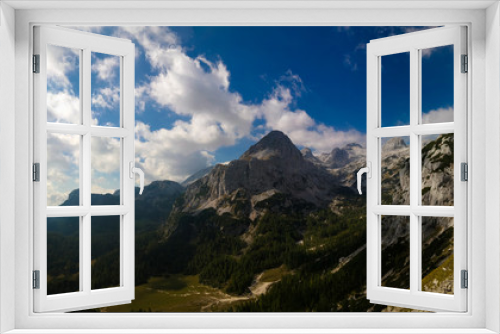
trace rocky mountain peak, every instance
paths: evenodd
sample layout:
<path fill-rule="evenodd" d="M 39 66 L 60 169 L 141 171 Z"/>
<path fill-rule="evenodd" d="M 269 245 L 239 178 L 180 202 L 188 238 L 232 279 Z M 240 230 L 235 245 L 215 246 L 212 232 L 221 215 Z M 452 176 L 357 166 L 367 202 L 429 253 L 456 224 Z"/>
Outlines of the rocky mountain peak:
<path fill-rule="evenodd" d="M 324 169 L 312 163 L 303 157 L 301 152 L 286 135 L 279 131 L 272 131 L 251 147 L 238 159 L 224 165 L 218 164 L 206 175 L 187 186 L 182 205 L 175 209 L 179 211 L 192 213 L 211 208 L 216 210 L 218 214 L 230 213 L 234 215 L 240 215 L 254 219 L 264 210 L 263 203 L 276 196 L 284 196 L 290 200 L 284 201 L 278 201 L 279 207 L 291 206 L 299 208 L 298 201 L 308 207 L 314 206 L 323 207 L 329 204 L 338 191 L 339 186 L 336 178 Z"/>
<path fill-rule="evenodd" d="M 399 137 L 395 137 L 390 139 L 383 145 L 383 150 L 386 151 L 391 151 L 400 149 L 405 148 L 407 147 L 406 143 L 405 143 L 403 138 Z"/>
<path fill-rule="evenodd" d="M 349 163 L 350 159 L 349 154 L 345 149 L 338 148 L 334 148 L 331 153 L 331 163 L 333 168 L 339 168 L 344 166 Z"/>
<path fill-rule="evenodd" d="M 306 147 L 307 148 L 304 148 L 300 151 L 304 158 L 309 159 L 315 158 L 314 157 L 312 153 L 311 149 Z"/>
<path fill-rule="evenodd" d="M 239 159 L 248 161 L 254 159 L 263 160 L 267 160 L 273 157 L 288 158 L 295 160 L 302 160 L 302 155 L 298 149 L 284 133 L 280 131 L 272 131 L 265 136 L 258 142 L 249 148 Z"/>

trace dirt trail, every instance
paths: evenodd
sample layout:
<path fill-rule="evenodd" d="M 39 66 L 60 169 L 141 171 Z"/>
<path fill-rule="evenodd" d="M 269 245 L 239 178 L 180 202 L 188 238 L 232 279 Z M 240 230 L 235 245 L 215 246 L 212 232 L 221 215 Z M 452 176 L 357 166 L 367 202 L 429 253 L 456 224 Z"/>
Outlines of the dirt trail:
<path fill-rule="evenodd" d="M 250 293 L 246 295 L 240 296 L 232 296 L 225 293 L 225 298 L 220 299 L 216 299 L 211 303 L 201 308 L 202 312 L 210 311 L 213 306 L 218 306 L 229 305 L 234 302 L 247 300 L 254 299 L 263 294 L 267 292 L 271 285 L 278 281 L 270 282 L 264 282 L 260 281 L 264 273 L 260 273 L 260 274 L 256 276 L 251 286 L 249 287 Z"/>
<path fill-rule="evenodd" d="M 339 265 L 332 270 L 331 273 L 333 274 L 337 272 L 341 269 L 348 263 L 356 256 L 367 247 L 364 245 L 356 250 L 352 253 L 346 257 L 340 259 L 339 261 Z"/>

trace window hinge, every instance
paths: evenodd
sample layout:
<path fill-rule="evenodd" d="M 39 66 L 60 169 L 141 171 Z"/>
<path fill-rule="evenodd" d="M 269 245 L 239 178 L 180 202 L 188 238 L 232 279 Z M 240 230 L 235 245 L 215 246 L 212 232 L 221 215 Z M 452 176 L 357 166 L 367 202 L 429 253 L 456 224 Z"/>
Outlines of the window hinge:
<path fill-rule="evenodd" d="M 461 57 L 461 73 L 468 73 L 468 55 L 462 54 Z"/>
<path fill-rule="evenodd" d="M 38 270 L 34 270 L 33 273 L 33 278 L 32 276 L 33 282 L 33 286 L 32 284 L 33 289 L 40 289 L 40 271 Z"/>
<path fill-rule="evenodd" d="M 468 271 L 466 270 L 461 270 L 461 288 L 463 289 L 467 289 L 468 287 Z"/>
<path fill-rule="evenodd" d="M 33 181 L 35 182 L 39 182 L 40 180 L 40 163 L 34 163 L 33 166 Z"/>
<path fill-rule="evenodd" d="M 466 163 L 461 163 L 461 181 L 468 181 L 468 164 Z"/>
<path fill-rule="evenodd" d="M 34 54 L 33 57 L 33 73 L 40 73 L 40 55 L 36 54 Z"/>

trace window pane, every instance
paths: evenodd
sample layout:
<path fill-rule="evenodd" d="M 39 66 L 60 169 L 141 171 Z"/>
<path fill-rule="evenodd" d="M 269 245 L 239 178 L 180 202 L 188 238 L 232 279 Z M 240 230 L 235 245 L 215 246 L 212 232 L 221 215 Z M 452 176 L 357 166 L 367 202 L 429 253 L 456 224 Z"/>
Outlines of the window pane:
<path fill-rule="evenodd" d="M 422 291 L 449 294 L 454 294 L 454 258 L 453 254 L 454 244 L 454 229 L 453 218 L 445 217 L 421 217 L 422 225 Z"/>
<path fill-rule="evenodd" d="M 410 55 L 409 51 L 404 53 L 382 56 L 381 59 L 381 117 L 382 127 L 409 125 L 410 105 L 410 67 L 409 65 Z"/>
<path fill-rule="evenodd" d="M 80 238 L 79 234 L 80 226 L 80 217 L 62 217 L 60 218 L 47 218 L 47 294 L 49 295 L 79 291 L 79 256 Z"/>
<path fill-rule="evenodd" d="M 409 137 L 403 137 L 383 138 L 381 141 L 382 146 L 381 169 L 381 205 L 410 205 L 410 196 L 409 192 L 410 184 L 410 148 Z"/>
<path fill-rule="evenodd" d="M 92 52 L 91 78 L 92 92 L 92 111 L 93 125 L 120 127 L 120 57 Z"/>
<path fill-rule="evenodd" d="M 93 216 L 91 219 L 91 256 L 92 260 L 91 279 L 91 285 L 92 289 L 100 289 L 120 286 L 120 216 Z"/>
<path fill-rule="evenodd" d="M 76 206 L 80 205 L 80 198 L 79 194 L 80 182 L 80 154 L 81 136 L 77 135 L 52 133 L 47 133 L 47 205 L 52 206 L 67 205 Z"/>
<path fill-rule="evenodd" d="M 81 124 L 80 95 L 80 50 L 57 46 L 47 45 L 47 121 L 59 123 Z"/>
<path fill-rule="evenodd" d="M 91 205 L 120 205 L 120 185 L 121 176 L 120 172 L 121 150 L 121 142 L 120 138 L 92 137 L 91 142 L 91 164 L 92 190 Z"/>
<path fill-rule="evenodd" d="M 422 205 L 445 206 L 454 206 L 454 133 L 450 134 L 436 135 L 427 135 L 421 137 L 422 145 L 422 188 L 421 192 L 422 196 Z"/>
<path fill-rule="evenodd" d="M 421 78 L 422 110 L 422 124 L 432 123 L 453 122 L 454 118 L 454 59 L 453 45 L 449 45 L 421 50 L 422 71 Z"/>
<path fill-rule="evenodd" d="M 408 216 L 381 216 L 381 238 L 382 236 L 381 246 L 382 253 L 381 260 L 382 276 L 381 278 L 382 286 L 405 289 L 410 289 L 410 280 L 409 276 L 410 270 L 410 220 Z"/>

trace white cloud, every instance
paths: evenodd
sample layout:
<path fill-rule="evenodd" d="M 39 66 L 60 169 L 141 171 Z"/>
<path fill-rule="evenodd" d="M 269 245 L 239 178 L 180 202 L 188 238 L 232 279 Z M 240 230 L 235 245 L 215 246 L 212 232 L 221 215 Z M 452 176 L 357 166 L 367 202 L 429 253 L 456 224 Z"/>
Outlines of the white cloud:
<path fill-rule="evenodd" d="M 54 93 L 49 91 L 47 93 L 47 118 L 49 122 L 58 122 L 76 124 L 80 124 L 80 103 L 79 98 L 70 93 L 70 92 L 66 90 Z"/>
<path fill-rule="evenodd" d="M 120 139 L 116 138 L 100 137 L 92 137 L 91 144 L 91 164 L 92 170 L 101 173 L 112 174 L 116 173 L 120 171 L 120 152 L 121 144 Z"/>
<path fill-rule="evenodd" d="M 117 29 L 115 36 L 135 39 L 135 43 L 144 49 L 144 55 L 154 70 L 149 82 L 136 89 L 139 110 L 144 110 L 146 101 L 150 101 L 159 106 L 167 107 L 170 111 L 181 117 L 168 129 L 163 128 L 151 130 L 151 126 L 138 121 L 136 125 L 136 164 L 145 170 L 147 182 L 160 179 L 180 181 L 201 169 L 213 164 L 214 160 L 213 152 L 222 147 L 234 145 L 242 138 L 253 138 L 256 130 L 253 125 L 256 120 L 261 119 L 265 121 L 263 128 L 267 131 L 275 129 L 283 131 L 298 145 L 304 145 L 318 151 L 329 151 L 334 147 L 353 142 L 363 142 L 365 136 L 354 130 L 344 132 L 316 122 L 305 111 L 293 108 L 295 100 L 305 89 L 299 76 L 289 71 L 278 80 L 276 89 L 269 97 L 260 103 L 245 103 L 240 94 L 230 90 L 230 71 L 221 60 L 214 62 L 202 56 L 190 57 L 180 45 L 179 38 L 166 27 L 125 27 Z"/>
<path fill-rule="evenodd" d="M 449 108 L 439 108 L 422 114 L 422 122 L 423 124 L 432 123 L 436 123 L 453 122 L 454 118 L 454 111 L 452 107 L 447 107 Z"/>
<path fill-rule="evenodd" d="M 120 100 L 120 91 L 119 87 L 103 87 L 105 88 L 100 88 L 95 91 L 92 96 L 92 102 L 93 106 L 98 106 L 96 107 L 102 108 L 111 109 L 119 106 Z"/>
<path fill-rule="evenodd" d="M 79 170 L 80 148 L 80 136 L 54 133 L 47 136 L 47 205 L 53 206 L 62 204 L 67 199 L 70 192 L 75 189 L 79 188 Z"/>
<path fill-rule="evenodd" d="M 149 126 L 141 122 L 137 122 L 136 129 L 136 140 L 135 144 L 136 152 L 136 164 L 144 170 L 147 183 L 157 180 L 169 179 L 179 182 L 196 172 L 213 164 L 214 162 L 214 157 L 206 147 L 218 147 L 224 143 L 217 142 L 218 136 L 213 128 L 206 131 L 199 129 L 200 138 L 194 138 L 193 130 L 189 129 L 189 124 L 179 125 L 170 130 L 164 129 L 152 131 Z"/>
<path fill-rule="evenodd" d="M 47 48 L 47 76 L 48 86 L 50 90 L 68 90 L 71 86 L 68 76 L 69 73 L 74 72 L 78 72 L 80 64 L 79 59 L 79 55 L 80 51 L 75 49 L 49 45 Z"/>
<path fill-rule="evenodd" d="M 135 97 L 136 109 L 136 113 L 141 113 L 145 111 L 146 103 L 148 99 L 149 91 L 149 87 L 145 85 L 134 88 L 136 89 L 135 90 Z"/>
<path fill-rule="evenodd" d="M 365 135 L 356 130 L 342 131 L 337 130 L 333 127 L 318 123 L 313 119 L 303 110 L 290 108 L 293 98 L 290 89 L 278 86 L 270 97 L 262 103 L 260 110 L 262 116 L 266 121 L 266 128 L 273 130 L 279 130 L 287 134 L 296 145 L 307 147 L 319 152 L 329 152 L 335 147 L 340 147 L 353 142 L 362 143 L 365 141 Z"/>
<path fill-rule="evenodd" d="M 94 194 L 112 194 L 118 189 L 116 188 L 104 188 L 99 185 L 106 182 L 106 178 L 100 177 L 100 178 L 95 181 L 97 181 L 96 183 L 92 183 L 91 189 L 91 193 Z"/>
<path fill-rule="evenodd" d="M 119 72 L 118 70 L 120 65 L 120 61 L 119 57 L 115 56 L 107 56 L 104 58 L 95 58 L 94 64 L 92 64 L 91 68 L 93 72 L 97 73 L 97 78 L 104 81 L 108 81 L 115 78 Z"/>

